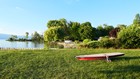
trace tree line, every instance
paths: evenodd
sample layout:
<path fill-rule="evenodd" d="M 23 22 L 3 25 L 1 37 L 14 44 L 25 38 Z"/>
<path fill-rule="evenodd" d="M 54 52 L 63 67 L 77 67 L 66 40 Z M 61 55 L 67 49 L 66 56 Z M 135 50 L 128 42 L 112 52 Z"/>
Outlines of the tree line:
<path fill-rule="evenodd" d="M 86 22 L 82 23 L 70 21 L 69 22 L 65 19 L 53 20 L 48 21 L 47 25 L 48 29 L 45 31 L 44 36 L 44 41 L 63 41 L 68 39 L 71 40 L 75 41 L 76 40 L 85 42 L 83 41 L 91 40 L 86 43 L 86 44 L 80 46 L 83 47 L 89 47 L 96 48 L 100 47 L 107 48 L 113 47 L 114 48 L 140 48 L 140 15 L 138 14 L 136 14 L 136 15 L 132 23 L 132 24 L 129 25 L 121 24 L 115 27 L 114 26 L 105 24 L 97 26 L 96 28 L 92 26 L 90 22 Z M 102 37 L 102 39 L 98 41 L 94 41 L 100 38 L 98 37 Z"/>
<path fill-rule="evenodd" d="M 111 36 L 115 37 L 118 36 L 114 34 L 118 31 L 116 30 L 118 30 L 122 28 L 126 28 L 127 26 L 123 24 L 119 25 L 115 28 L 111 25 L 103 24 L 104 25 L 99 25 L 97 28 L 93 27 L 91 23 L 90 22 L 86 22 L 82 23 L 69 21 L 69 23 L 66 19 L 62 18 L 64 19 L 54 20 L 52 20 L 48 21 L 47 25 L 48 29 L 45 31 L 44 36 L 45 41 L 61 41 L 69 39 L 70 40 L 74 40 L 83 41 L 84 39 L 88 39 L 95 40 L 99 38 L 100 37 L 107 36 Z"/>
<path fill-rule="evenodd" d="M 44 39 L 43 35 L 39 34 L 36 30 L 31 36 L 31 38 L 29 38 L 29 32 L 25 32 L 25 36 L 22 38 L 20 38 L 16 35 L 12 35 L 6 40 L 11 41 L 32 41 L 39 42 L 44 41 Z"/>

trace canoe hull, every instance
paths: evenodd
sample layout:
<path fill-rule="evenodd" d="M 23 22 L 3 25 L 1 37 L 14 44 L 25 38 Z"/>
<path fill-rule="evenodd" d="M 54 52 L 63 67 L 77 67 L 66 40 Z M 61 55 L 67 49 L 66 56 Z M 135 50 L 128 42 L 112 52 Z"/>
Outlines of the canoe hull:
<path fill-rule="evenodd" d="M 87 55 L 83 55 L 77 56 L 75 57 L 79 60 L 103 60 L 107 58 L 107 57 L 110 58 L 121 56 L 125 55 L 122 53 L 105 53 L 103 54 L 97 54 Z"/>

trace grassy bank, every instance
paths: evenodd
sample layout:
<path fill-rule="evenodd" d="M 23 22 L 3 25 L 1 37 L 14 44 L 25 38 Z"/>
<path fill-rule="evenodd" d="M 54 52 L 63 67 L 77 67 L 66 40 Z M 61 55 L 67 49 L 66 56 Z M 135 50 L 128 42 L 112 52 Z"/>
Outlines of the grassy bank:
<path fill-rule="evenodd" d="M 47 79 L 138 79 L 140 76 L 140 50 L 126 50 L 122 49 L 118 50 L 112 49 L 90 49 L 72 50 L 68 49 L 66 50 L 0 50 L 0 79 L 7 79 L 11 78 L 16 79 L 28 79 L 26 78 L 35 79 L 40 79 L 38 78 Z M 106 53 L 108 52 L 121 52 L 125 53 L 125 56 L 120 57 L 112 59 L 112 62 L 107 62 L 103 60 L 89 61 L 80 61 L 75 58 L 75 56 L 80 55 L 98 53 Z"/>

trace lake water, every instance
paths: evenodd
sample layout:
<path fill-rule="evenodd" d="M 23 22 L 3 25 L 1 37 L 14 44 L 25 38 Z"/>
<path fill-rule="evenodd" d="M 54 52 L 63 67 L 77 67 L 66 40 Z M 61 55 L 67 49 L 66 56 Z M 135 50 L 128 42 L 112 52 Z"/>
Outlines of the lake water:
<path fill-rule="evenodd" d="M 33 42 L 27 41 L 29 42 L 24 42 L 14 41 L 10 42 L 12 41 L 7 41 L 4 39 L 0 39 L 0 48 L 44 48 L 44 43 Z"/>

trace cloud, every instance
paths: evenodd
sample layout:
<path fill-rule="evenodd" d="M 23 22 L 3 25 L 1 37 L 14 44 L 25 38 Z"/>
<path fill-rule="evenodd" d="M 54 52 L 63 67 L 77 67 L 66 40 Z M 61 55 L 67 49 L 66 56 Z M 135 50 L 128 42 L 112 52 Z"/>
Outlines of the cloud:
<path fill-rule="evenodd" d="M 2 30 L 4 29 L 0 28 L 0 32 L 4 31 Z"/>
<path fill-rule="evenodd" d="M 24 9 L 20 7 L 16 7 L 17 10 L 24 10 Z"/>

